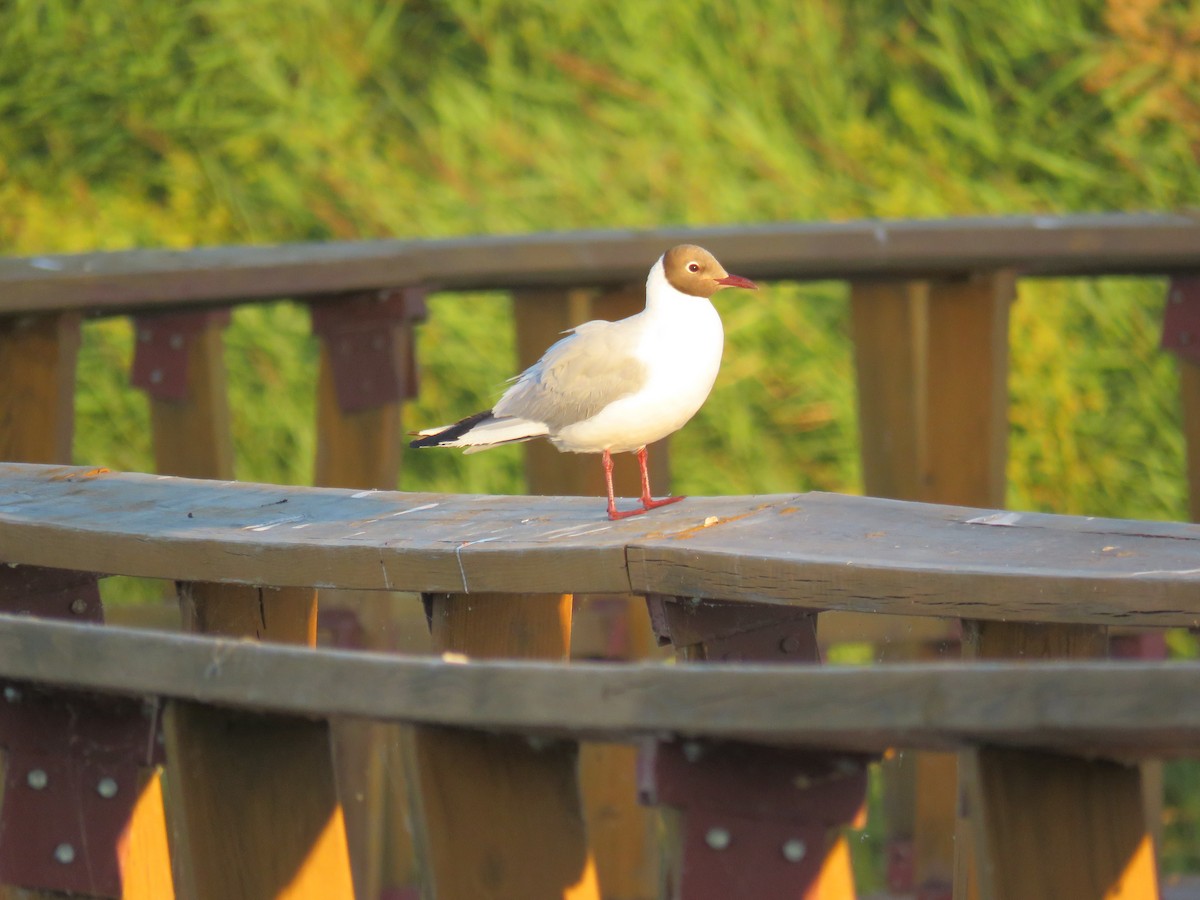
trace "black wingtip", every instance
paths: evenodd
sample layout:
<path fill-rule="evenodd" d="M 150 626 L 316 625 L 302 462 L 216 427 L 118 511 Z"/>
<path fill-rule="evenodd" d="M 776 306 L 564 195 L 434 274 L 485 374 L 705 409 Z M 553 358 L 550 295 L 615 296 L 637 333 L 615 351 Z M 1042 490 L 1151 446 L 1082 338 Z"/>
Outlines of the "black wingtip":
<path fill-rule="evenodd" d="M 416 449 L 443 446 L 453 441 L 467 433 L 480 424 L 490 421 L 495 417 L 489 409 L 465 418 L 437 433 L 418 438 L 410 442 L 409 447 Z"/>

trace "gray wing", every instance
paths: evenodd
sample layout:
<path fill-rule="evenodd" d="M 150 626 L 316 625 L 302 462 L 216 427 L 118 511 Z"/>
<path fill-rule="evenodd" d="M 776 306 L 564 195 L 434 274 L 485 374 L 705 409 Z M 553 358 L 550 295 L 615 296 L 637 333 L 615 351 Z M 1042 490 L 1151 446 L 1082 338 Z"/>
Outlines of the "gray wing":
<path fill-rule="evenodd" d="M 544 423 L 553 431 L 590 418 L 612 402 L 641 388 L 646 379 L 645 365 L 630 352 L 630 343 L 636 340 L 636 319 L 611 322 L 598 320 L 581 324 L 568 336 L 551 346 L 537 363 L 518 376 L 493 409 L 495 416 L 516 417 Z"/>

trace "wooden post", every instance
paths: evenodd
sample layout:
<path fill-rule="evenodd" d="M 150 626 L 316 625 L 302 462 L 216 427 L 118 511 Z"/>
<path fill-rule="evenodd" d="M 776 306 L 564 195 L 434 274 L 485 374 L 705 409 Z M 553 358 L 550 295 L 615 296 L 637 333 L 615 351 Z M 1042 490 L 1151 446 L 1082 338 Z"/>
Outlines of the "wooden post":
<path fill-rule="evenodd" d="M 75 371 L 80 341 L 80 316 L 76 312 L 50 316 L 32 316 L 0 319 L 0 460 L 70 464 L 74 426 Z M 161 770 L 144 769 L 139 794 L 127 830 L 127 853 L 122 870 L 122 900 L 171 900 L 174 892 L 162 799 Z M 27 900 L 60 895 L 54 893 L 0 886 L 0 897 Z"/>
<path fill-rule="evenodd" d="M 409 805 L 408 788 L 398 747 L 409 739 L 406 727 L 364 720 L 339 719 L 332 722 L 337 780 L 342 800 L 357 897 L 375 900 L 385 888 L 413 887 L 418 877 L 411 831 L 403 825 Z M 324 314 L 326 329 L 317 329 L 321 342 L 317 392 L 315 484 L 328 487 L 395 490 L 404 448 L 400 397 L 415 395 L 415 387 L 407 377 L 414 370 L 412 320 L 400 306 L 398 316 L 373 325 L 375 339 L 386 342 L 394 360 L 386 369 L 401 379 L 395 399 L 348 409 L 340 402 L 336 384 L 335 361 L 338 336 L 330 333 L 338 309 L 330 305 Z M 382 651 L 393 650 L 392 633 L 398 605 L 407 602 L 413 607 L 412 625 L 422 641 L 408 640 L 409 652 L 428 652 L 427 631 L 417 598 L 382 591 L 321 591 L 321 619 L 348 618 L 357 623 L 355 647 Z M 354 312 L 365 300 L 352 298 L 339 305 L 346 308 L 341 326 L 354 325 Z"/>
<path fill-rule="evenodd" d="M 1007 421 L 1008 310 L 1016 290 L 1012 273 L 1001 272 L 950 281 L 924 282 L 855 282 L 851 293 L 865 492 L 872 496 L 998 508 L 1004 506 Z M 943 789 L 957 781 L 953 754 L 917 754 L 909 770 L 918 780 L 916 792 L 897 794 L 914 797 L 912 814 L 893 813 L 894 819 L 913 818 L 911 858 L 915 884 L 931 896 L 947 893 L 954 879 L 956 793 Z M 901 777 L 894 762 L 885 765 L 885 778 Z M 923 655 L 916 647 L 908 649 L 908 656 Z"/>
<path fill-rule="evenodd" d="M 635 747 L 585 742 L 580 746 L 580 781 L 591 844 L 605 900 L 650 900 L 658 895 L 660 855 L 657 851 L 658 811 L 637 804 Z M 645 308 L 645 286 L 634 285 L 605 292 L 581 290 L 520 291 L 514 295 L 514 316 L 517 332 L 518 368 L 524 370 L 569 329 L 591 319 L 619 320 Z M 642 597 L 578 596 L 575 602 L 576 627 L 591 633 L 596 625 L 624 639 L 602 641 L 608 651 L 598 658 L 643 659 L 652 652 L 651 635 Z M 528 491 L 537 495 L 606 495 L 602 469 L 596 455 L 561 453 L 545 440 L 526 443 L 526 471 Z M 658 493 L 665 493 L 669 485 L 669 440 L 651 445 L 649 458 L 652 484 Z M 614 472 L 614 487 L 619 496 L 639 496 L 641 479 L 635 462 L 629 457 L 618 460 Z"/>
<path fill-rule="evenodd" d="M 70 313 L 61 315 L 0 318 L 0 458 L 7 461 L 70 464 L 72 452 L 76 358 L 80 341 L 80 316 Z"/>
<path fill-rule="evenodd" d="M 168 750 L 168 793 L 181 893 L 192 900 L 266 899 L 281 896 L 315 898 L 353 896 L 342 814 L 335 792 L 327 723 L 242 715 L 181 703 L 169 706 L 164 725 Z M 139 352 L 151 354 L 135 362 L 135 380 L 149 391 L 159 472 L 193 477 L 232 478 L 233 455 L 222 341 L 223 318 L 218 312 L 199 319 L 159 319 L 139 326 Z M 316 596 L 312 589 L 275 589 L 213 584 L 180 585 L 180 600 L 188 630 L 312 645 L 316 631 Z"/>
<path fill-rule="evenodd" d="M 595 868 L 588 849 L 576 778 L 577 750 L 571 743 L 478 734 L 451 729 L 416 728 L 411 749 L 411 767 L 429 895 L 442 900 L 485 900 L 499 898 L 591 900 L 600 897 Z M 535 658 L 565 660 L 570 643 L 571 595 L 432 594 L 428 601 L 435 649 L 476 658 Z"/>
<path fill-rule="evenodd" d="M 135 319 L 138 343 L 133 382 L 148 392 L 156 468 L 159 473 L 198 478 L 233 479 L 234 459 L 223 348 L 223 331 L 228 322 L 228 313 L 220 311 L 208 313 L 166 314 Z"/>
<path fill-rule="evenodd" d="M 1079 759 L 1011 749 L 983 748 L 964 754 L 964 777 L 972 825 L 973 869 L 961 867 L 955 896 L 977 896 L 985 900 L 1048 900 L 1065 897 L 1100 897 L 1121 900 L 1159 896 L 1153 843 L 1145 820 L 1139 768 L 1100 760 Z M 1023 625 L 999 622 L 975 622 L 966 630 L 967 653 L 981 659 L 1025 657 L 1103 658 L 1107 652 L 1107 633 L 1103 627 L 1062 625 Z"/>

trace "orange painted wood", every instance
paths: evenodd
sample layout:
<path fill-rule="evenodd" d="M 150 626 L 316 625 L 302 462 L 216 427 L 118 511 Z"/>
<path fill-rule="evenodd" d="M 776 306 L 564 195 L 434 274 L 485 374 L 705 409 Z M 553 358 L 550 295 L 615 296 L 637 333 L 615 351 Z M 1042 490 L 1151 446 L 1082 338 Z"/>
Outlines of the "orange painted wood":
<path fill-rule="evenodd" d="M 577 744 L 475 734 L 448 729 L 419 728 L 413 736 L 411 758 L 428 890 L 440 900 L 484 900 L 500 898 L 591 900 L 600 896 L 594 865 L 588 847 L 576 775 Z M 432 601 L 432 625 L 435 648 L 476 658 L 518 657 L 565 660 L 570 641 L 571 595 L 435 595 Z"/>
<path fill-rule="evenodd" d="M 59 315 L 27 316 L 0 318 L 0 459 L 19 462 L 70 463 L 72 455 L 76 358 L 80 340 L 80 316 L 74 312 Z"/>

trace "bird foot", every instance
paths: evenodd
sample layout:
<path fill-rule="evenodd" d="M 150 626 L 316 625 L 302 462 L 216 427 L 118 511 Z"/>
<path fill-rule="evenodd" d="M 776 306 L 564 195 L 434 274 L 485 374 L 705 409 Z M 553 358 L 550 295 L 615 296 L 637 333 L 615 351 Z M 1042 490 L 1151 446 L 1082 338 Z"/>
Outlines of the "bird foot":
<path fill-rule="evenodd" d="M 643 510 L 647 510 L 675 503 L 687 499 L 683 495 L 663 498 L 657 500 L 651 499 L 645 499 L 643 502 Z"/>
<path fill-rule="evenodd" d="M 686 498 L 683 496 L 676 496 L 659 499 L 660 500 L 648 499 L 643 501 L 643 505 L 639 508 L 625 511 L 617 511 L 614 506 L 610 506 L 608 513 L 609 520 L 618 520 L 644 514 L 651 509 L 675 503 Z"/>

